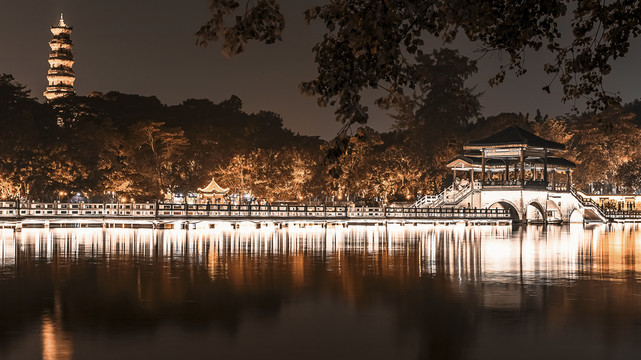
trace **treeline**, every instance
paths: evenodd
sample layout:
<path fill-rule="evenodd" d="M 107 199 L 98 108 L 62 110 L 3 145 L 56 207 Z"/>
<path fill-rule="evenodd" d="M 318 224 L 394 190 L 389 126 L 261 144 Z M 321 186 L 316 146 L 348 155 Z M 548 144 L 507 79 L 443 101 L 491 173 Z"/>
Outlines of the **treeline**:
<path fill-rule="evenodd" d="M 444 165 L 459 152 L 466 141 L 486 136 L 514 123 L 529 129 L 544 137 L 567 144 L 568 150 L 564 156 L 578 164 L 574 179 L 581 188 L 605 191 L 635 191 L 641 188 L 641 153 L 639 149 L 640 128 L 635 115 L 641 108 L 638 102 L 599 113 L 556 117 L 504 114 L 471 120 L 473 113 L 469 112 L 453 123 L 448 120 L 446 109 L 430 120 L 430 112 L 398 112 L 393 132 L 379 133 L 367 127 L 356 128 L 352 136 L 327 142 L 315 137 L 299 135 L 284 127 L 280 115 L 265 111 L 250 115 L 242 111 L 242 101 L 235 96 L 216 104 L 208 100 L 189 99 L 176 106 L 163 105 L 157 98 L 111 92 L 65 98 L 49 103 L 39 103 L 26 88 L 7 74 L 0 76 L 0 126 L 3 131 L 0 143 L 0 194 L 9 199 L 17 194 L 35 200 L 52 201 L 79 192 L 93 199 L 124 196 L 138 200 L 163 199 L 167 193 L 186 193 L 205 186 L 214 175 L 219 184 L 237 195 L 246 193 L 268 201 L 347 200 L 351 201 L 412 200 L 418 195 L 440 192 L 451 180 L 451 175 Z"/>

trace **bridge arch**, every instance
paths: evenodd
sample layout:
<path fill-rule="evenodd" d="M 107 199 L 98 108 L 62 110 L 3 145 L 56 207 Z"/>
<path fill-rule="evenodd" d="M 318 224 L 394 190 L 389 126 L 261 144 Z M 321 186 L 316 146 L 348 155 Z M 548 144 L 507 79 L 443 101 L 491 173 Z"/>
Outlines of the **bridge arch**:
<path fill-rule="evenodd" d="M 486 208 L 491 209 L 496 209 L 501 208 L 508 211 L 510 214 L 513 222 L 521 222 L 522 217 L 516 206 L 511 202 L 506 200 L 502 200 L 495 202 Z"/>
<path fill-rule="evenodd" d="M 579 209 L 575 208 L 571 213 L 569 220 L 570 223 L 583 223 L 584 221 L 584 214 Z"/>
<path fill-rule="evenodd" d="M 558 222 L 563 221 L 563 214 L 560 206 L 554 201 L 550 199 L 548 199 L 546 204 L 547 208 L 546 209 L 548 213 L 547 217 L 548 221 L 556 221 Z"/>
<path fill-rule="evenodd" d="M 547 213 L 545 207 L 541 203 L 535 200 L 527 204 L 525 211 L 524 217 L 526 221 L 531 222 L 541 221 L 543 222 L 547 221 Z"/>

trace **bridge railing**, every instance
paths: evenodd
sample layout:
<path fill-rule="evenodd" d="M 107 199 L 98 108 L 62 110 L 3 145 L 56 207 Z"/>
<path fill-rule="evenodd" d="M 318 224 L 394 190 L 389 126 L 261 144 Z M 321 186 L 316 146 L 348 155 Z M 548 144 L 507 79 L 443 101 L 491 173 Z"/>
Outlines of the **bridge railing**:
<path fill-rule="evenodd" d="M 612 210 L 605 210 L 604 212 L 606 216 L 610 219 L 618 220 L 635 219 L 641 219 L 641 211 L 637 210 L 628 210 L 624 211 Z"/>
<path fill-rule="evenodd" d="M 541 180 L 523 180 L 525 181 L 517 180 L 485 180 L 481 182 L 481 186 L 489 186 L 512 187 L 524 187 L 543 188 L 547 187 L 549 182 Z"/>
<path fill-rule="evenodd" d="M 362 207 L 295 205 L 242 205 L 220 204 L 187 204 L 165 203 L 43 203 L 2 201 L 0 205 L 0 219 L 35 218 L 111 218 L 156 219 L 187 218 L 210 219 L 249 218 L 281 218 L 294 219 L 298 218 L 339 219 L 402 219 L 406 218 L 427 219 L 456 218 L 467 219 L 509 219 L 510 215 L 508 211 L 501 209 L 434 208 L 392 207 Z"/>
<path fill-rule="evenodd" d="M 554 183 L 554 184 L 550 182 L 547 186 L 547 190 L 551 191 L 562 192 L 567 192 L 568 190 L 568 188 L 567 183 Z"/>

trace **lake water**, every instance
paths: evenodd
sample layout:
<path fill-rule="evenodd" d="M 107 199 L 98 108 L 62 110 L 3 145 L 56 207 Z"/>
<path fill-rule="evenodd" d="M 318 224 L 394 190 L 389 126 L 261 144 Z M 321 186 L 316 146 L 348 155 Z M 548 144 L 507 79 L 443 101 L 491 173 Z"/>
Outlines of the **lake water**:
<path fill-rule="evenodd" d="M 633 225 L 603 225 L 587 227 L 573 225 L 541 227 L 450 226 L 257 229 L 222 230 L 28 229 L 15 233 L 9 230 L 0 233 L 0 359 L 435 359 L 631 359 L 641 357 L 641 228 Z"/>

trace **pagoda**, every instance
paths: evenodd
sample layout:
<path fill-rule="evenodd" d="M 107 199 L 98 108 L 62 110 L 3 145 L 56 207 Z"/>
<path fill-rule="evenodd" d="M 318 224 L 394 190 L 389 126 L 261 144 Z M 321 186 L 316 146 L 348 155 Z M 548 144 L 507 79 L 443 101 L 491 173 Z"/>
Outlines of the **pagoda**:
<path fill-rule="evenodd" d="M 51 50 L 48 61 L 50 66 L 47 76 L 48 84 L 43 96 L 50 100 L 74 94 L 74 86 L 75 76 L 72 68 L 74 63 L 72 51 L 72 42 L 70 38 L 72 31 L 72 27 L 65 24 L 62 13 L 58 24 L 51 27 L 53 38 L 49 43 Z"/>

